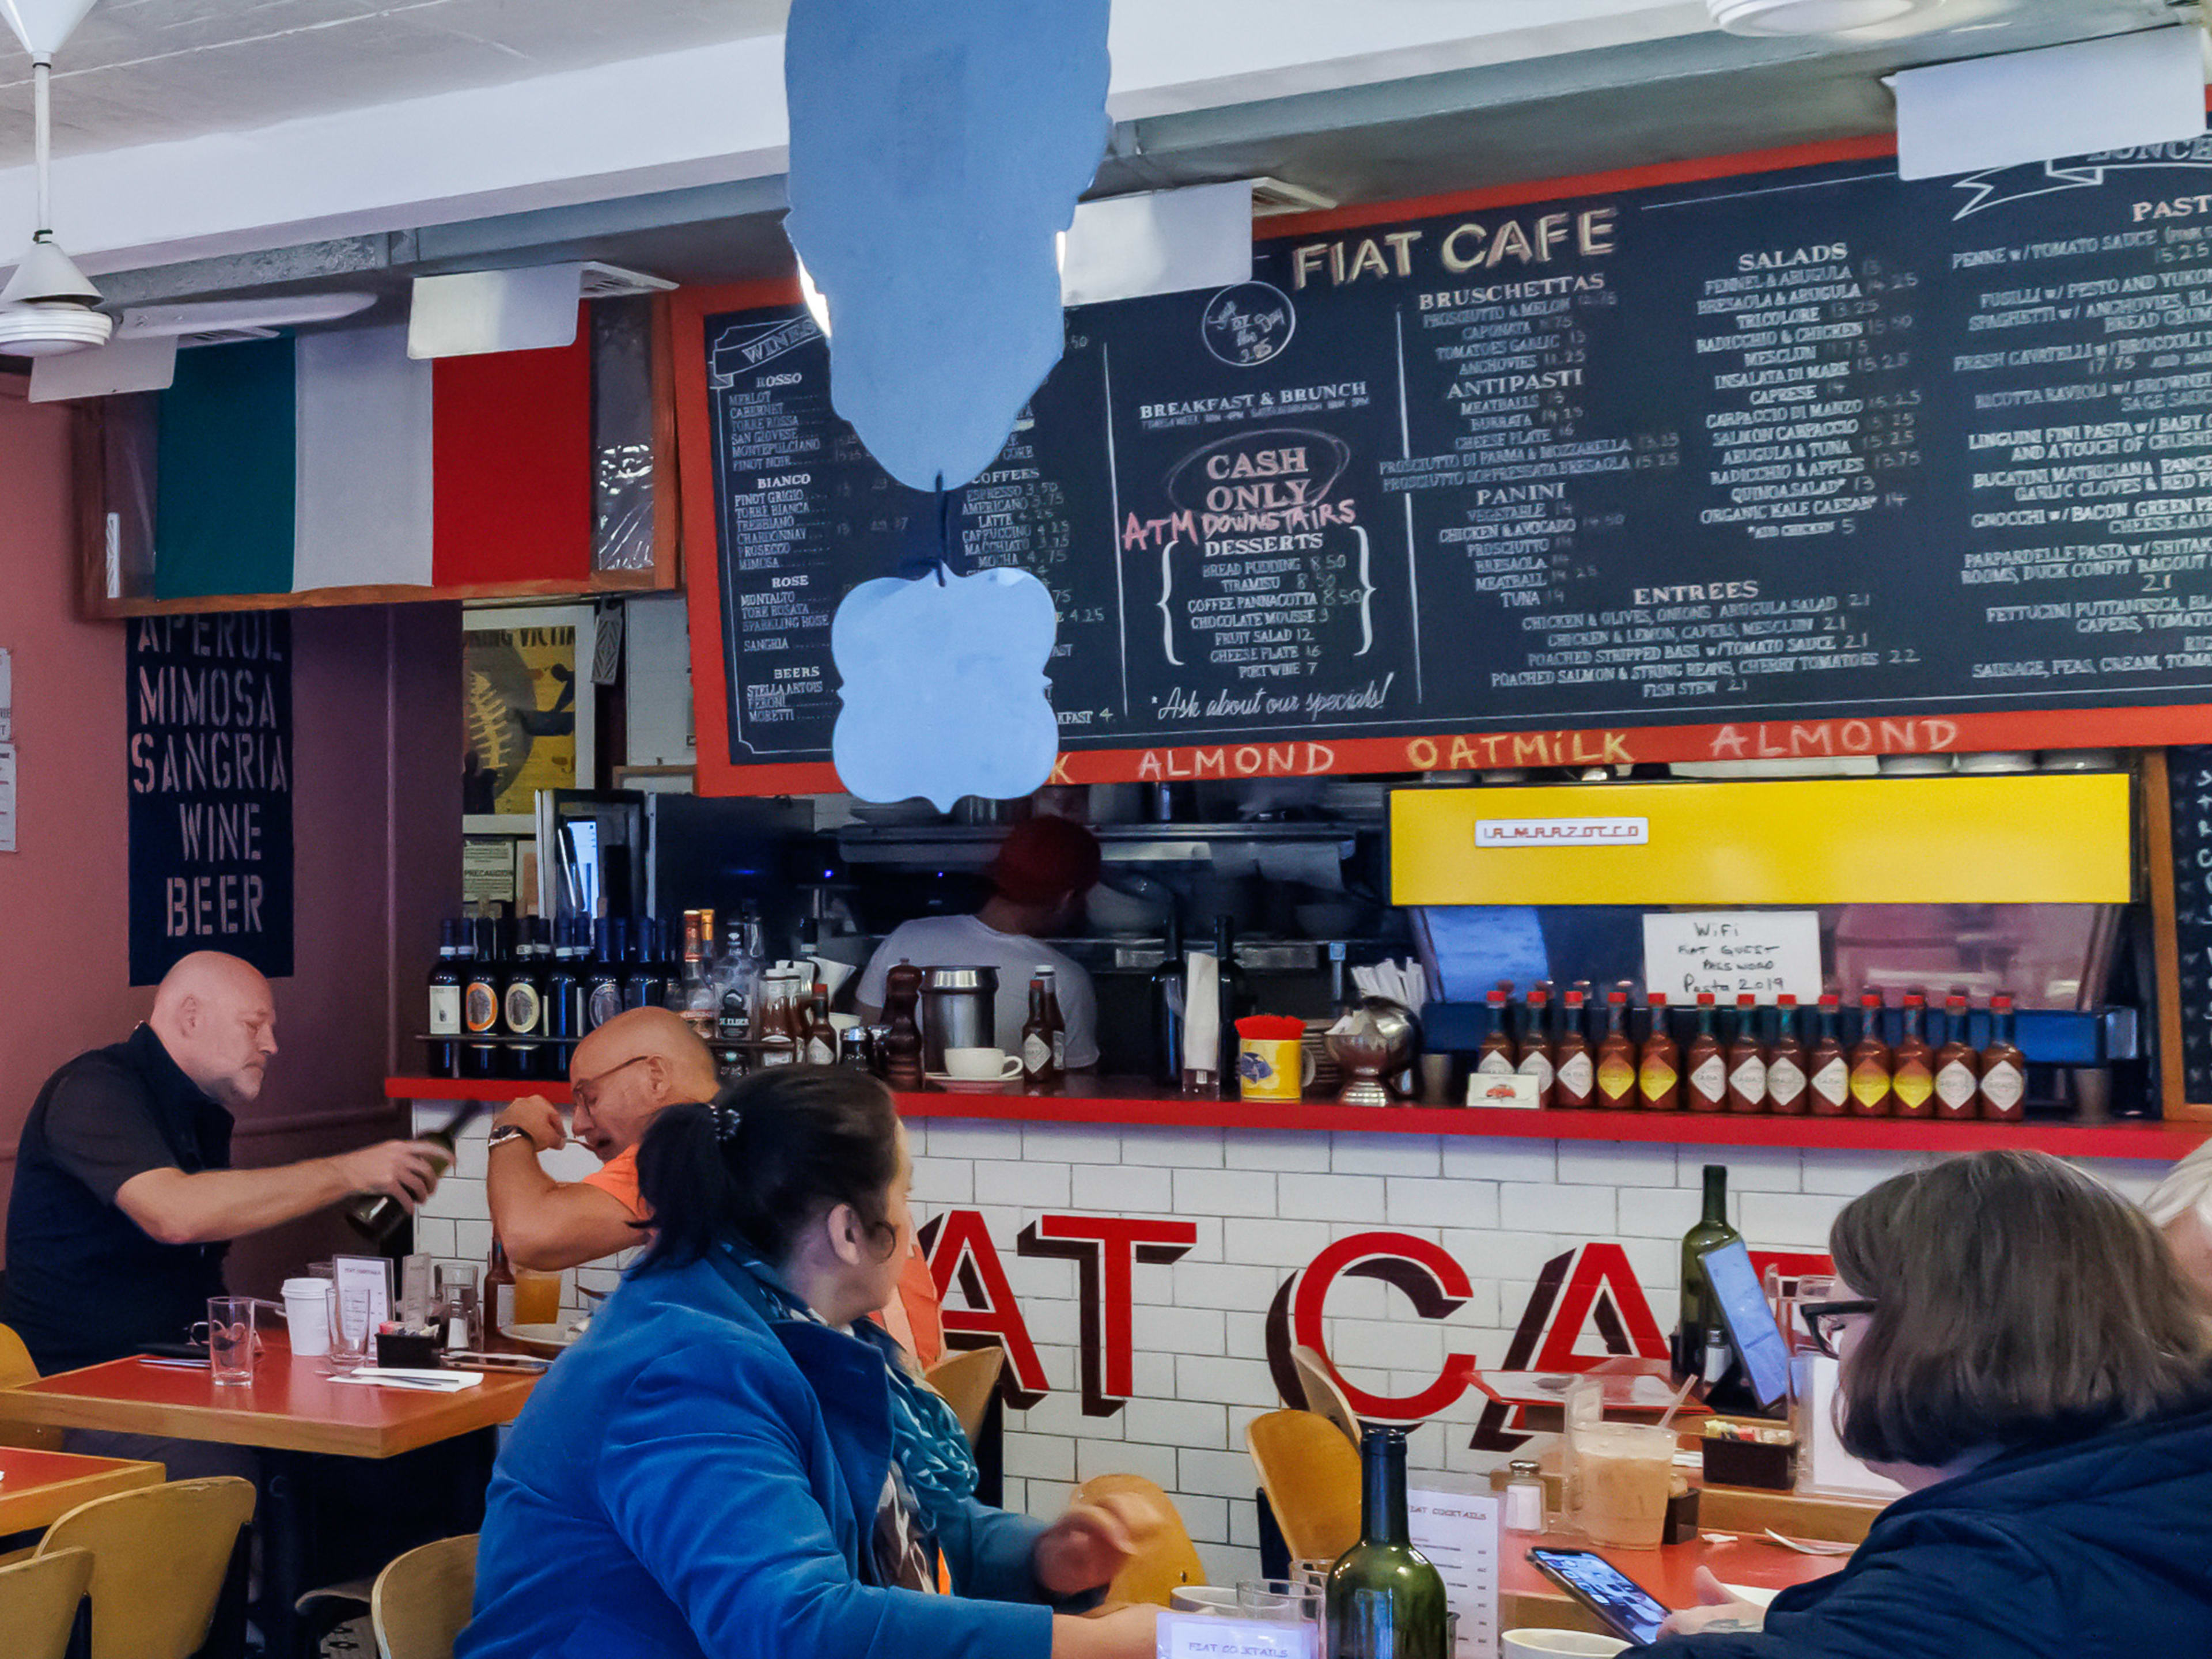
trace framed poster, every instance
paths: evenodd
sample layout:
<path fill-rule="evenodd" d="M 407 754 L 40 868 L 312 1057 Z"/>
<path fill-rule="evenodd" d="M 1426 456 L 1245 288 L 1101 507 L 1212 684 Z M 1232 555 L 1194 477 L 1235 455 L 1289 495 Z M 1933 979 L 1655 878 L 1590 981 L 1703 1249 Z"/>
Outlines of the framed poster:
<path fill-rule="evenodd" d="M 594 775 L 592 700 L 590 660 L 593 637 L 592 608 L 580 605 L 471 611 L 464 623 L 464 827 L 466 834 L 534 833 L 536 793 L 542 789 L 589 787 Z"/>

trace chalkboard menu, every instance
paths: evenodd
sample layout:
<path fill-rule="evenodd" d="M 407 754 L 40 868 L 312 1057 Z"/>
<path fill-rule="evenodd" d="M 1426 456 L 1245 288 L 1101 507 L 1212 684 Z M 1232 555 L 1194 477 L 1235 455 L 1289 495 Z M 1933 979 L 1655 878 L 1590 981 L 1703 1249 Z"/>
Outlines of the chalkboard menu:
<path fill-rule="evenodd" d="M 1066 352 L 994 466 L 949 503 L 958 564 L 1024 566 L 1050 585 L 1061 617 L 1051 678 L 1065 751 L 1747 720 L 1785 737 L 1801 723 L 2212 703 L 2212 145 L 1906 184 L 1884 155 L 1295 234 L 1261 244 L 1249 283 L 1069 311 Z M 826 759 L 837 705 L 829 623 L 842 592 L 899 568 L 932 502 L 888 479 L 830 408 L 827 343 L 797 307 L 702 317 L 731 763 Z"/>

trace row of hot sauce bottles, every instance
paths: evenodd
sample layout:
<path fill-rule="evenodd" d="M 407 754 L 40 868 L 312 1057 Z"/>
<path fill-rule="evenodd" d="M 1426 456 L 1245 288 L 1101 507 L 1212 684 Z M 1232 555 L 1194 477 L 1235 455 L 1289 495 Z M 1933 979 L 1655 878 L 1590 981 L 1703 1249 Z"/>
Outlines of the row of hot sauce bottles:
<path fill-rule="evenodd" d="M 1989 1000 L 1992 1040 L 1978 1050 L 1969 1041 L 1970 999 L 1954 991 L 1935 1010 L 1919 990 L 1904 994 L 1901 1037 L 1893 1045 L 1884 1036 L 1886 1000 L 1878 990 L 1860 996 L 1855 1033 L 1844 1034 L 1840 997 L 1821 995 L 1809 1030 L 1801 1029 L 1797 999 L 1782 994 L 1769 1006 L 1744 993 L 1732 1011 L 1721 1009 L 1711 992 L 1697 995 L 1694 1033 L 1685 1045 L 1672 1036 L 1664 994 L 1650 994 L 1650 1033 L 1639 1044 L 1627 1030 L 1631 989 L 1625 984 L 1605 994 L 1602 1026 L 1593 1035 L 1588 1019 L 1595 1011 L 1587 981 L 1568 989 L 1554 1002 L 1552 985 L 1539 982 L 1516 1006 L 1509 981 L 1488 994 L 1488 1027 L 1473 1067 L 1477 1076 L 1534 1076 L 1542 1106 L 1718 1113 L 2016 1121 L 2024 1115 L 2027 1060 L 2015 1045 L 2014 1000 L 2001 993 Z"/>
<path fill-rule="evenodd" d="M 561 1079 L 575 1042 L 620 1012 L 641 1006 L 664 1006 L 681 1015 L 711 1048 L 726 1082 L 757 1066 L 798 1063 L 866 1067 L 901 1087 L 922 1087 L 919 969 L 911 983 L 896 975 L 887 992 L 884 1023 L 872 1027 L 832 1020 L 829 989 L 807 962 L 769 962 L 764 953 L 762 922 L 750 911 L 726 925 L 718 951 L 714 910 L 684 911 L 680 927 L 656 919 L 469 917 L 442 923 L 440 957 L 428 978 L 428 1061 L 434 1076 L 473 1079 Z M 1031 982 L 1030 1018 L 1023 1035 L 1024 1075 L 1032 1089 L 1057 1089 L 1065 1077 L 1066 1034 L 1054 971 L 1042 965 Z M 681 939 L 681 958 L 666 954 L 670 942 Z"/>

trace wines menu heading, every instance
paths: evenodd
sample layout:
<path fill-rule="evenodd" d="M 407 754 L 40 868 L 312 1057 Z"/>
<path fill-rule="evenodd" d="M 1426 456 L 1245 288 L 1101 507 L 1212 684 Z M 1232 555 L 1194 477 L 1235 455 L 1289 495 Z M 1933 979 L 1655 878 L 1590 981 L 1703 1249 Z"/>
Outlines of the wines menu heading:
<path fill-rule="evenodd" d="M 1066 352 L 991 469 L 940 507 L 884 475 L 830 407 L 827 342 L 798 307 L 705 319 L 731 762 L 825 759 L 838 706 L 829 624 L 842 593 L 863 580 L 923 568 L 945 524 L 957 568 L 1019 565 L 1050 586 L 1060 616 L 1051 690 L 1065 750 L 1574 727 L 1794 722 L 2212 701 L 2212 143 L 1904 184 L 1888 158 L 1863 159 L 1299 235 L 1261 244 L 1249 283 L 1069 311 Z"/>

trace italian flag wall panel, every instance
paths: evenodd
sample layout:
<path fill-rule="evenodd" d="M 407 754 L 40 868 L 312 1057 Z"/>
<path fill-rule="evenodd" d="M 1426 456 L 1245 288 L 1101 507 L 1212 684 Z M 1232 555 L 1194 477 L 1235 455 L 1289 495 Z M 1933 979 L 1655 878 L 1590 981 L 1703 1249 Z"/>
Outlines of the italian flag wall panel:
<path fill-rule="evenodd" d="M 407 358 L 404 325 L 199 348 L 179 353 L 175 383 L 161 396 L 155 488 L 155 597 L 167 599 L 307 592 L 339 586 L 455 587 L 538 581 L 584 587 L 589 577 L 592 506 L 591 371 L 588 329 L 569 348 L 422 362 Z"/>

